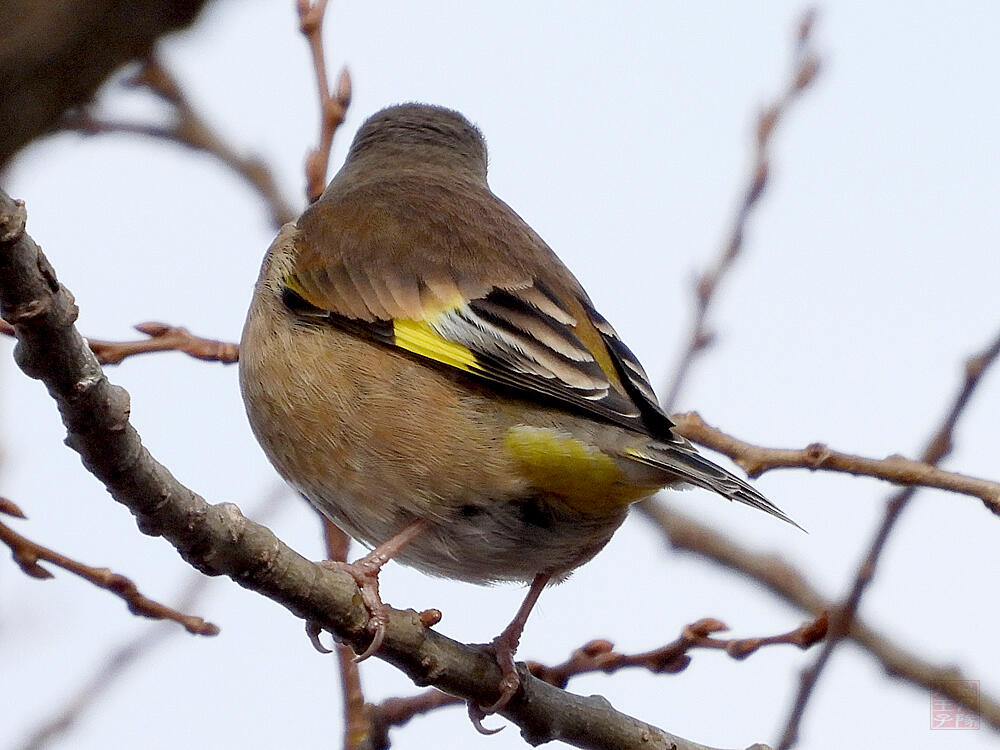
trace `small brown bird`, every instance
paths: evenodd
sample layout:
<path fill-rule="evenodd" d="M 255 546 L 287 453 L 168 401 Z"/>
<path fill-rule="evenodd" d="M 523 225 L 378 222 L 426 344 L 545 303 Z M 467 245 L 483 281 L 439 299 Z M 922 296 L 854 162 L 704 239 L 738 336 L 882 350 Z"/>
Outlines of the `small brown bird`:
<path fill-rule="evenodd" d="M 592 558 L 619 528 L 630 504 L 665 487 L 692 484 L 790 520 L 753 487 L 702 457 L 672 429 L 639 362 L 597 310 L 579 283 L 539 236 L 488 188 L 486 147 L 481 133 L 457 111 L 420 104 L 403 104 L 376 113 L 359 129 L 343 167 L 318 200 L 295 223 L 284 226 L 264 260 L 241 342 L 240 381 L 252 429 L 279 473 L 343 530 L 376 550 L 350 566 L 372 615 L 373 640 L 365 656 L 379 649 L 385 630 L 385 609 L 378 595 L 378 570 L 391 557 L 434 575 L 474 582 L 531 581 L 520 612 L 492 645 L 504 675 L 499 709 L 519 688 L 513 657 L 526 618 L 542 589 Z"/>

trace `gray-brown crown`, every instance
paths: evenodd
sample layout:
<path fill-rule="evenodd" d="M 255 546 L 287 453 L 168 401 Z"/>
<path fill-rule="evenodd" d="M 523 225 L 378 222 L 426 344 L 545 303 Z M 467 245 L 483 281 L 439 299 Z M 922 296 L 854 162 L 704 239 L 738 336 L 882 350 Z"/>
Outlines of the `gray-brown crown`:
<path fill-rule="evenodd" d="M 459 112 L 438 106 L 416 103 L 406 103 L 384 109 L 371 116 L 360 128 L 351 146 L 347 159 L 349 163 L 371 155 L 398 158 L 410 162 L 423 162 L 466 168 L 485 177 L 487 164 L 486 144 L 480 131 Z"/>

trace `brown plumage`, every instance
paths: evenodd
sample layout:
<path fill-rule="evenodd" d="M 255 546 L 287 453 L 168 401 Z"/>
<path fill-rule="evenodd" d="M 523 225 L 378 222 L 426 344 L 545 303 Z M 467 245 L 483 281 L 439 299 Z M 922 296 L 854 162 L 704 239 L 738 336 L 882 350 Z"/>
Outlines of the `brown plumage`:
<path fill-rule="evenodd" d="M 381 544 L 417 522 L 419 529 L 395 557 L 428 572 L 469 581 L 535 580 L 534 595 L 547 580 L 561 578 L 596 554 L 623 520 L 628 504 L 667 486 L 690 482 L 788 519 L 749 485 L 703 458 L 672 431 L 641 366 L 551 249 L 486 183 L 486 150 L 481 135 L 464 117 L 447 109 L 413 104 L 389 108 L 370 118 L 358 132 L 345 164 L 321 197 L 295 224 L 284 227 L 266 256 L 243 335 L 239 375 L 252 427 L 277 470 L 336 523 L 368 545 Z"/>

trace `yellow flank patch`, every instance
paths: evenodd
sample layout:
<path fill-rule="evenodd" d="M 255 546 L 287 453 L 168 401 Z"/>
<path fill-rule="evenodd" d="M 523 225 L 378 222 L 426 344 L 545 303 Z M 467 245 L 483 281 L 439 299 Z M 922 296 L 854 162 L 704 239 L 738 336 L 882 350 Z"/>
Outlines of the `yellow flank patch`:
<path fill-rule="evenodd" d="M 505 437 L 505 448 L 520 464 L 526 478 L 541 492 L 555 496 L 580 513 L 593 514 L 606 514 L 653 493 L 653 487 L 631 485 L 613 458 L 596 447 L 559 430 L 524 426 L 510 428 Z"/>
<path fill-rule="evenodd" d="M 396 345 L 403 349 L 453 367 L 469 372 L 478 371 L 474 354 L 466 347 L 443 338 L 426 321 L 395 319 L 393 323 L 393 331 Z"/>

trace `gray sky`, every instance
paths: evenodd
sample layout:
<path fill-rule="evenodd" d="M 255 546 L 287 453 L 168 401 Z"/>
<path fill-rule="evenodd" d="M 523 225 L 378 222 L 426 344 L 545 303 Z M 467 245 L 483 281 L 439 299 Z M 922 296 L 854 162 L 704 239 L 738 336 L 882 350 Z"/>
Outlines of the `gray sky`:
<path fill-rule="evenodd" d="M 749 224 L 745 255 L 723 288 L 711 319 L 718 344 L 695 368 L 677 406 L 754 443 L 792 447 L 818 440 L 863 455 L 917 454 L 957 388 L 963 359 L 986 344 L 998 329 L 1000 56 L 995 43 L 1000 7 L 992 3 L 842 2 L 824 5 L 816 32 L 823 74 L 777 132 L 769 193 Z M 326 38 L 330 66 L 350 65 L 355 100 L 335 143 L 334 171 L 361 120 L 386 104 L 416 99 L 458 108 L 481 126 L 490 145 L 490 183 L 559 253 L 659 384 L 666 382 L 690 322 L 692 277 L 718 252 L 747 177 L 754 114 L 785 84 L 798 2 L 763 3 L 331 3 Z M 125 137 L 90 139 L 64 133 L 31 147 L 12 171 L 5 189 L 28 202 L 29 228 L 81 305 L 80 330 L 99 338 L 130 338 L 133 323 L 163 319 L 221 339 L 238 340 L 254 277 L 273 232 L 258 199 L 215 163 L 176 147 Z M 332 747 L 339 741 L 340 703 L 334 660 L 314 654 L 298 621 L 273 604 L 222 580 L 194 610 L 223 627 L 216 640 L 177 636 L 119 683 L 65 742 L 63 747 Z M 595 560 L 545 596 L 527 626 L 519 656 L 555 663 L 590 638 L 607 637 L 627 652 L 652 648 L 676 637 L 683 624 L 714 615 L 743 637 L 789 631 L 804 618 L 741 580 L 662 549 L 656 533 L 634 517 Z M 1000 651 L 983 633 L 996 618 L 998 521 L 973 498 L 922 491 L 900 524 L 861 612 L 926 659 L 959 666 L 993 695 L 1000 693 Z M 312 72 L 290 2 L 217 2 L 196 29 L 164 44 L 163 55 L 200 109 L 237 144 L 271 162 L 285 191 L 302 204 L 302 161 L 318 130 Z M 153 598 L 170 601 L 193 574 L 164 541 L 145 537 L 61 443 L 63 429 L 44 389 L 6 364 L 0 372 L 3 460 L 0 491 L 29 513 L 22 533 L 76 558 L 128 574 Z M 11 747 L 71 694 L 112 648 L 147 627 L 113 598 L 61 572 L 47 584 L 27 579 L 11 563 L 0 564 L 0 675 L 0 700 L 12 714 L 0 723 L 0 746 Z M 211 502 L 234 501 L 249 513 L 277 480 L 248 431 L 233 369 L 170 354 L 136 358 L 108 373 L 132 394 L 133 420 L 152 453 Z M 809 654 L 778 646 L 741 662 L 699 651 L 688 670 L 672 677 L 634 673 L 574 679 L 573 692 L 604 694 L 616 707 L 688 738 L 723 747 L 775 741 Z M 891 488 L 877 481 L 796 471 L 764 475 L 759 488 L 811 532 L 804 535 L 766 516 L 696 491 L 673 495 L 671 502 L 759 550 L 775 552 L 804 568 L 828 596 L 843 594 Z M 806 717 L 802 746 L 986 748 L 996 741 L 991 731 L 929 731 L 929 695 L 889 680 L 872 661 L 848 645 L 838 651 Z M 383 596 L 394 606 L 442 609 L 441 631 L 462 641 L 487 642 L 509 621 L 523 592 L 516 587 L 484 588 L 433 579 L 391 564 L 383 576 Z M 998 479 L 1000 372 L 992 373 L 961 422 L 949 468 Z M 489 739 L 476 734 L 456 708 L 396 730 L 397 747 L 425 747 L 445 736 L 467 748 L 523 748 L 515 727 Z M 307 557 L 322 556 L 316 519 L 300 500 L 287 498 L 270 526 Z M 369 700 L 415 692 L 404 676 L 372 658 L 361 672 Z M 147 118 L 159 108 L 145 96 L 115 92 L 105 97 L 107 111 Z"/>

